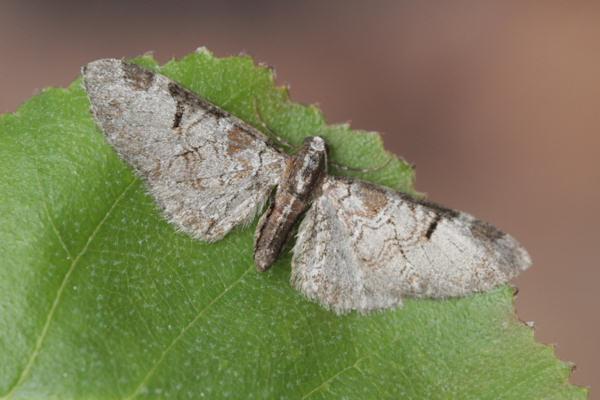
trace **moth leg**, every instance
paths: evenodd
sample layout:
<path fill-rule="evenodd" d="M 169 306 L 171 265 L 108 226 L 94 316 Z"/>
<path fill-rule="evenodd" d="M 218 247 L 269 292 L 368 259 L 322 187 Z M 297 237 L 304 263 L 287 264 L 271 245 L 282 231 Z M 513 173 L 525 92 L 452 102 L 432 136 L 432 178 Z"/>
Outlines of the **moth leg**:
<path fill-rule="evenodd" d="M 296 151 L 300 148 L 291 144 L 284 139 L 282 138 L 269 127 L 264 121 L 261 116 L 257 106 L 256 97 L 253 97 L 253 106 L 255 114 L 259 121 L 262 127 L 266 129 L 279 143 Z"/>
<path fill-rule="evenodd" d="M 391 155 L 384 163 L 377 167 L 366 169 L 355 168 L 342 165 L 332 162 L 328 162 L 329 166 L 333 167 L 333 168 L 342 170 L 349 171 L 364 173 L 376 172 L 386 167 L 391 161 L 393 157 Z"/>

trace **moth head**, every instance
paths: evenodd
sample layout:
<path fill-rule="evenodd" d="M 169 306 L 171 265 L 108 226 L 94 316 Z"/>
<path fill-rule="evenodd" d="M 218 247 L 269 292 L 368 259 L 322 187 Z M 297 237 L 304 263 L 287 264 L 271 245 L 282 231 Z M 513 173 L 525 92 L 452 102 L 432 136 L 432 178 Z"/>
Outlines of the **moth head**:
<path fill-rule="evenodd" d="M 318 152 L 327 152 L 328 154 L 328 147 L 326 143 L 322 137 L 318 136 L 309 136 L 304 139 L 303 143 L 303 147 L 308 147 L 312 150 Z"/>

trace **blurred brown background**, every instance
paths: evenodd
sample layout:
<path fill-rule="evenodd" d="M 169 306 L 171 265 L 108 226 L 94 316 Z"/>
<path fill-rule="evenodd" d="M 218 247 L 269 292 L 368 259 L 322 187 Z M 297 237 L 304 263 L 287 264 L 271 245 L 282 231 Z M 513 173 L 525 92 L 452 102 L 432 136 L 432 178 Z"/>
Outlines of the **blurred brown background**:
<path fill-rule="evenodd" d="M 417 165 L 417 187 L 435 201 L 468 212 L 489 221 L 516 236 L 532 254 L 535 266 L 516 281 L 520 290 L 516 305 L 520 319 L 535 322 L 537 341 L 555 344 L 558 357 L 578 364 L 571 382 L 592 387 L 599 382 L 600 329 L 597 250 L 600 194 L 598 164 L 600 138 L 600 1 L 503 1 L 407 2 L 396 1 L 290 2 L 203 1 L 139 2 L 105 1 L 99 2 L 4 0 L 0 2 L 0 112 L 11 112 L 44 86 L 66 86 L 77 76 L 80 66 L 96 58 L 135 56 L 152 49 L 159 62 L 184 55 L 204 44 L 218 56 L 236 55 L 243 50 L 277 68 L 279 84 L 291 84 L 293 101 L 320 104 L 329 123 L 351 121 L 352 127 L 383 132 L 386 147 Z"/>

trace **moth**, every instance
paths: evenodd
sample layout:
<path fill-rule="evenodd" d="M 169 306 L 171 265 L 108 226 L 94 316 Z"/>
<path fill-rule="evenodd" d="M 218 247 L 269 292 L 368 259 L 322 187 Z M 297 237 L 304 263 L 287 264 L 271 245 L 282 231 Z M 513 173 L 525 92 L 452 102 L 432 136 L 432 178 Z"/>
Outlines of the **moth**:
<path fill-rule="evenodd" d="M 327 145 L 320 136 L 307 136 L 296 155 L 288 155 L 265 134 L 160 74 L 123 60 L 102 59 L 82 67 L 83 82 L 96 122 L 118 154 L 134 168 L 170 222 L 193 237 L 205 241 L 219 241 L 234 227 L 251 222 L 269 200 L 269 206 L 260 219 L 255 232 L 254 261 L 258 271 L 265 271 L 273 265 L 299 222 L 296 244 L 293 249 L 291 285 L 307 297 L 340 314 L 355 310 L 363 312 L 400 306 L 403 298 L 444 298 L 488 290 L 513 278 L 532 264 L 528 253 L 513 237 L 474 217 L 385 187 L 351 178 L 327 174 Z"/>

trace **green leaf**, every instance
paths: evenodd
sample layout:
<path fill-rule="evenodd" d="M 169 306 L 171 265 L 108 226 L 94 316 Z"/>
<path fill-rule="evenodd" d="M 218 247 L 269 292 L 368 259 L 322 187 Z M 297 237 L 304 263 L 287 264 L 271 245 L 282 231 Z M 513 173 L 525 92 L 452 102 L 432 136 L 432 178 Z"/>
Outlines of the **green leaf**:
<path fill-rule="evenodd" d="M 354 313 L 340 317 L 307 300 L 289 286 L 290 256 L 286 255 L 268 272 L 260 275 L 252 265 L 253 226 L 236 230 L 221 241 L 209 244 L 194 241 L 165 222 L 131 169 L 117 157 L 91 119 L 85 95 L 78 79 L 68 89 L 49 89 L 25 103 L 16 113 L 0 117 L 0 396 L 7 398 L 243 398 L 337 399 L 464 398 L 485 399 L 586 398 L 586 390 L 567 383 L 571 366 L 556 359 L 552 348 L 534 343 L 532 330 L 517 320 L 512 306 L 513 288 L 501 287 L 484 294 L 444 301 L 406 301 L 403 308 L 365 316 Z M 160 67 L 148 56 L 137 61 L 173 79 L 252 124 L 259 125 L 251 103 L 255 96 L 265 122 L 287 140 L 298 144 L 307 135 L 323 135 L 329 143 L 333 162 L 354 167 L 378 167 L 391 156 L 383 150 L 379 135 L 351 130 L 345 125 L 327 126 L 318 108 L 290 103 L 286 89 L 274 87 L 272 73 L 246 57 L 218 59 L 203 50 Z M 412 169 L 395 158 L 382 170 L 357 176 L 412 193 Z"/>

